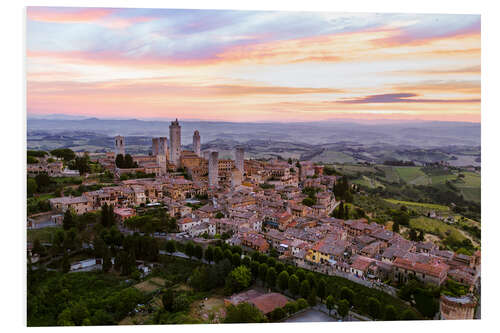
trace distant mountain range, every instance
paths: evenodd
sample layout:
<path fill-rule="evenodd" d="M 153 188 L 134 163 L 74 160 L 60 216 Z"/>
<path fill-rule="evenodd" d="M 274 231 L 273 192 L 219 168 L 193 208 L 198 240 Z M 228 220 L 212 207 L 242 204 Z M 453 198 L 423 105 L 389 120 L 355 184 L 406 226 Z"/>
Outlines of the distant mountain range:
<path fill-rule="evenodd" d="M 183 147 L 190 148 L 194 130 L 199 130 L 203 149 L 211 149 L 220 151 L 222 156 L 230 156 L 234 146 L 244 146 L 249 156 L 269 158 L 279 156 L 326 162 L 353 163 L 362 161 L 377 162 L 394 159 L 413 160 L 423 162 L 444 160 L 463 165 L 480 165 L 480 124 L 474 123 L 446 122 L 389 122 L 373 124 L 364 124 L 344 121 L 291 123 L 246 123 L 195 121 L 181 121 Z M 54 115 L 49 118 L 27 117 L 28 149 L 53 149 L 59 147 L 68 147 L 78 151 L 104 151 L 113 149 L 113 135 L 124 135 L 128 152 L 137 153 L 148 153 L 151 149 L 151 138 L 158 136 L 169 136 L 169 121 L 128 119 L 68 118 L 64 115 Z"/>

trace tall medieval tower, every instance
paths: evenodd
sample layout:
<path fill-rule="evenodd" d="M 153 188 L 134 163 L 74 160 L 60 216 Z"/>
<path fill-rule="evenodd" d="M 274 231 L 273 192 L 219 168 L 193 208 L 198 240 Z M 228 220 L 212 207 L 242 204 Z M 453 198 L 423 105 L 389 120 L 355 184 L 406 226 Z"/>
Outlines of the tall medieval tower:
<path fill-rule="evenodd" d="M 244 173 L 244 149 L 239 147 L 235 149 L 235 166 L 241 173 L 242 176 Z"/>
<path fill-rule="evenodd" d="M 176 167 L 180 167 L 181 140 L 181 127 L 179 123 L 177 119 L 171 123 L 170 127 L 169 125 L 170 135 L 170 150 L 169 148 L 170 156 L 170 162 L 174 164 Z"/>
<path fill-rule="evenodd" d="M 198 157 L 201 157 L 201 142 L 200 135 L 198 130 L 195 130 L 193 137 L 193 150 Z"/>
<path fill-rule="evenodd" d="M 123 136 L 115 136 L 115 154 L 116 156 L 120 154 L 123 156 L 125 156 L 125 140 Z"/>
<path fill-rule="evenodd" d="M 209 171 L 208 169 L 209 186 L 217 186 L 218 184 L 218 152 L 215 151 L 210 153 L 209 161 L 208 166 Z"/>

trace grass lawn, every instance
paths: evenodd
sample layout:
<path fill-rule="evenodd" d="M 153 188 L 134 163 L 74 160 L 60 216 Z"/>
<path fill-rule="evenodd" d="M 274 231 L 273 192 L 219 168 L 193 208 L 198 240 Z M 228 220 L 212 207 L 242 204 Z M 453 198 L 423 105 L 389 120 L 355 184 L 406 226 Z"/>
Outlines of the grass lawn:
<path fill-rule="evenodd" d="M 395 169 L 400 178 L 400 179 L 409 184 L 418 185 L 426 185 L 430 183 L 429 177 L 422 171 L 420 167 L 395 167 Z"/>
<path fill-rule="evenodd" d="M 421 216 L 421 217 L 410 219 L 410 226 L 413 228 L 420 229 L 430 233 L 439 233 L 445 235 L 449 233 L 452 237 L 459 241 L 463 241 L 466 237 L 455 227 L 447 224 L 439 220 Z"/>
<path fill-rule="evenodd" d="M 438 211 L 450 211 L 449 207 L 443 205 L 427 203 L 423 203 L 406 201 L 391 199 L 383 199 L 386 201 L 390 203 L 400 205 L 404 205 L 408 207 L 417 207 L 430 209 Z"/>
<path fill-rule="evenodd" d="M 27 240 L 30 242 L 34 241 L 37 237 L 41 242 L 51 242 L 53 236 L 58 230 L 62 230 L 62 227 L 45 227 L 47 228 L 37 229 L 28 229 L 27 232 Z"/>

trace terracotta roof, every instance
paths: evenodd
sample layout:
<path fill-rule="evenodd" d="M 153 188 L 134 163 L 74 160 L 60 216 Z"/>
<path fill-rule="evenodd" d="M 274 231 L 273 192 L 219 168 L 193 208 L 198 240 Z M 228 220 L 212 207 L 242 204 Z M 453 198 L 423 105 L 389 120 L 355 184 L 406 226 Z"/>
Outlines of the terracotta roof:
<path fill-rule="evenodd" d="M 435 262 L 437 263 L 430 264 L 415 262 L 413 262 L 403 258 L 397 258 L 392 264 L 397 267 L 406 269 L 427 274 L 436 277 L 440 277 L 448 271 L 449 266 L 443 263 Z"/>

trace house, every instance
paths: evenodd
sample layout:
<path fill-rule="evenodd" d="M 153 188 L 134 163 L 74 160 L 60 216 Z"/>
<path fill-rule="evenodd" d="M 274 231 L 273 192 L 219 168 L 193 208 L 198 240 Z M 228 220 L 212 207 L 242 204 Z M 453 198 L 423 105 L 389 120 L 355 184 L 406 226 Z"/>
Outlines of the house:
<path fill-rule="evenodd" d="M 52 209 L 59 212 L 65 212 L 69 209 L 78 215 L 88 212 L 91 210 L 88 204 L 87 198 L 83 196 L 75 197 L 70 196 L 68 197 L 61 197 L 49 199 L 49 203 Z"/>
<path fill-rule="evenodd" d="M 350 270 L 351 274 L 355 275 L 357 277 L 364 277 L 367 273 L 369 268 L 373 261 L 374 260 L 367 257 L 361 256 L 357 256 L 351 265 Z"/>
<path fill-rule="evenodd" d="M 449 266 L 438 260 L 428 263 L 423 263 L 411 261 L 403 258 L 396 258 L 393 263 L 394 271 L 393 270 L 394 279 L 400 283 L 406 283 L 411 278 L 415 278 L 425 283 L 434 284 L 432 285 L 441 286 L 445 282 L 449 268 Z"/>
<path fill-rule="evenodd" d="M 134 209 L 132 208 L 114 208 L 114 213 L 118 222 L 121 224 L 123 224 L 125 220 L 126 220 L 131 217 L 136 216 L 136 213 Z"/>

